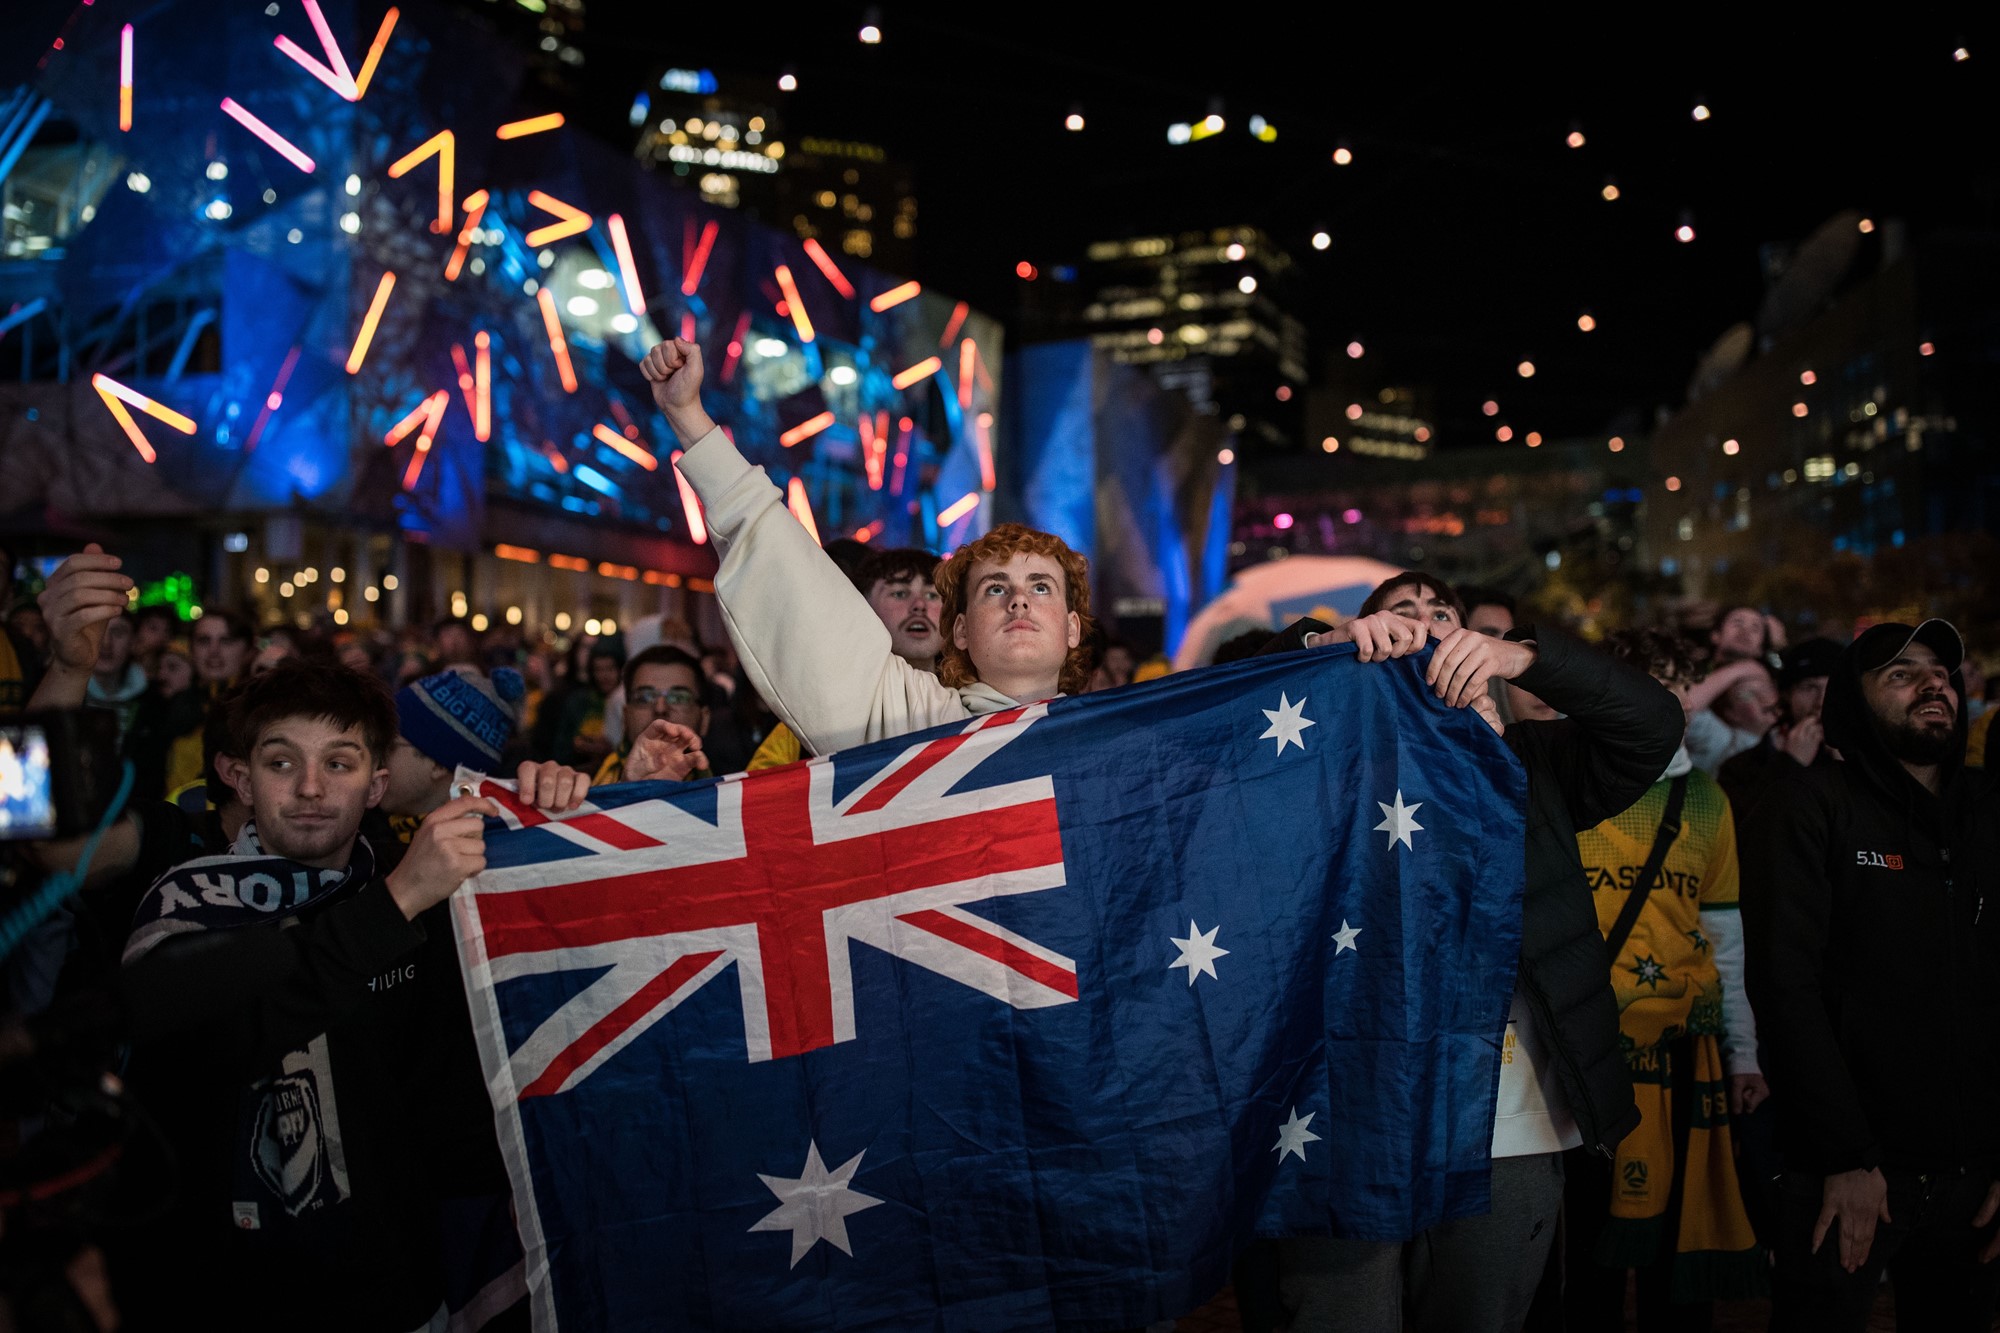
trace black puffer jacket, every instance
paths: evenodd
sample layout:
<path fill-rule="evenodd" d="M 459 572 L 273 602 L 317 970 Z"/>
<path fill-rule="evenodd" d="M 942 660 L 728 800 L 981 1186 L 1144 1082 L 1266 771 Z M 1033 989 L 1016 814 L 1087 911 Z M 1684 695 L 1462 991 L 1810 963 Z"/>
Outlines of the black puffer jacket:
<path fill-rule="evenodd" d="M 1957 742 L 1935 795 L 1890 755 L 1875 731 L 1851 649 L 1830 678 L 1823 713 L 1826 739 L 1843 761 L 1794 771 L 1775 783 L 1745 822 L 1740 840 L 1747 990 L 1757 1019 L 1761 1063 L 1773 1090 L 1786 1166 L 1813 1175 L 1882 1166 L 1928 1171 L 2000 1162 L 2000 835 L 1993 780 L 1986 772 L 1961 769 L 1967 727 L 1962 707 L 1956 719 Z"/>
<path fill-rule="evenodd" d="M 1685 715 L 1675 697 L 1645 674 L 1558 630 L 1526 625 L 1506 637 L 1535 645 L 1538 660 L 1514 682 L 1566 716 L 1559 720 L 1515 723 L 1503 737 L 1528 772 L 1522 950 L 1518 985 L 1555 1060 L 1560 1081 L 1586 1147 L 1608 1154 L 1640 1120 L 1620 1045 L 1617 1007 L 1610 985 L 1610 962 L 1580 858 L 1576 834 L 1624 811 L 1652 786 L 1671 762 L 1684 733 Z M 1301 647 L 1304 633 L 1331 628 L 1309 617 L 1288 628 L 1265 652 Z"/>

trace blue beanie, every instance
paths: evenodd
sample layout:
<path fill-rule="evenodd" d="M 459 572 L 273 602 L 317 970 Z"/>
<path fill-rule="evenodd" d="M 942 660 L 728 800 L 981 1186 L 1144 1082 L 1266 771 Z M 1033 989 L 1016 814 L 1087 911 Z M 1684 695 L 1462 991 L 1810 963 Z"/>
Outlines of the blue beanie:
<path fill-rule="evenodd" d="M 424 677 L 399 690 L 395 696 L 401 737 L 434 762 L 449 770 L 461 766 L 488 773 L 498 765 L 501 752 L 512 735 L 525 686 L 520 673 L 504 667 L 493 670 L 490 685 L 473 672 L 448 670 Z"/>

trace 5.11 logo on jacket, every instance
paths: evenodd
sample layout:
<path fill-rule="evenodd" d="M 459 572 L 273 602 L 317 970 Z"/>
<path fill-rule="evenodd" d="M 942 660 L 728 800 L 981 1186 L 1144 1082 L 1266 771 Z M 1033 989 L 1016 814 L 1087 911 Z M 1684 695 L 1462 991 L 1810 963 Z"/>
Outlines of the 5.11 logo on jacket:
<path fill-rule="evenodd" d="M 1856 862 L 1857 866 L 1880 868 L 1900 871 L 1905 868 L 1902 854 L 1887 854 L 1863 850 L 1856 850 Z"/>

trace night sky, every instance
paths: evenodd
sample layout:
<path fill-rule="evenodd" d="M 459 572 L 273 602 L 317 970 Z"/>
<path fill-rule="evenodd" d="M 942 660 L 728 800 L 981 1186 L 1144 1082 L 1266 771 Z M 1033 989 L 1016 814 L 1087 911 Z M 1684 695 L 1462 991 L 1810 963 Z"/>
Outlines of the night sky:
<path fill-rule="evenodd" d="M 1765 285 L 1764 255 L 1796 244 L 1840 209 L 1856 209 L 1886 224 L 1863 247 L 1861 265 L 1879 260 L 1890 219 L 1906 219 L 1916 239 L 1939 228 L 1999 226 L 2000 29 L 1951 13 L 1872 9 L 1865 24 L 1812 9 L 1790 28 L 1734 22 L 1747 6 L 1601 10 L 1586 23 L 1476 27 L 1435 7 L 1391 6 L 1359 20 L 1344 6 L 1207 5 L 879 5 L 880 46 L 856 40 L 869 5 L 682 4 L 586 0 L 585 69 L 568 83 L 574 119 L 625 146 L 630 99 L 667 63 L 767 78 L 788 132 L 874 141 L 916 167 L 921 278 L 1007 319 L 1014 313 L 1022 258 L 1048 269 L 1080 257 L 1089 240 L 1228 224 L 1260 225 L 1301 261 L 1315 362 L 1358 338 L 1367 356 L 1335 367 L 1361 390 L 1392 383 L 1428 390 L 1442 445 L 1491 442 L 1479 403 L 1492 396 L 1521 435 L 1632 431 L 1681 398 L 1697 356 L 1731 323 L 1754 316 Z M 17 35 L 0 73 L 22 79 L 75 0 L 17 0 L 8 6 Z M 533 18 L 511 0 L 454 0 L 532 42 Z M 1167 125 L 1201 120 L 1217 98 L 1229 129 L 1198 144 L 1169 146 Z M 1257 143 L 1244 128 L 1257 113 L 1279 129 L 1275 144 Z M 384 0 L 356 0 L 356 12 L 370 27 Z M 779 95 L 774 81 L 789 66 L 801 87 Z M 1685 212 L 1697 231 L 1691 245 L 1673 239 Z M 1082 134 L 1062 127 L 1073 108 L 1087 117 Z M 1355 161 L 1339 168 L 1330 155 L 1344 141 Z M 1335 238 L 1323 254 L 1309 245 L 1320 228 Z M 1514 373 L 1523 357 L 1538 367 L 1531 381 Z"/>
<path fill-rule="evenodd" d="M 1762 247 L 1794 245 L 1841 208 L 1910 222 L 1914 231 L 2000 223 L 2000 155 L 1993 152 L 2000 46 L 1953 22 L 1872 13 L 1867 27 L 1804 13 L 1796 33 L 1726 26 L 1732 8 L 1620 10 L 1615 27 L 1469 30 L 1455 15 L 1408 6 L 1402 26 L 1270 5 L 1136 6 L 881 5 L 879 47 L 855 40 L 867 6 L 703 7 L 699 13 L 589 0 L 589 52 L 615 124 L 647 71 L 669 62 L 771 76 L 795 67 L 801 87 L 782 101 L 788 131 L 866 139 L 917 165 L 922 277 L 1005 317 L 1013 309 L 1020 258 L 1044 267 L 1078 258 L 1087 241 L 1182 227 L 1258 224 L 1303 261 L 1314 355 L 1362 340 L 1364 381 L 1430 386 L 1444 444 L 1491 442 L 1478 405 L 1495 396 L 1518 428 L 1561 434 L 1625 428 L 1680 400 L 1697 355 L 1734 321 L 1754 317 L 1763 289 Z M 1220 97 L 1228 131 L 1198 144 L 1169 146 L 1166 126 L 1205 116 Z M 1276 144 L 1256 143 L 1243 128 L 1258 113 L 1280 130 Z M 1087 117 L 1082 134 L 1062 128 L 1072 104 Z M 1356 160 L 1337 168 L 1330 154 L 1344 140 Z M 1323 227 L 1336 241 L 1322 254 L 1308 240 Z M 1673 238 L 1687 211 L 1697 240 Z M 1531 382 L 1513 369 L 1526 356 L 1538 367 Z"/>

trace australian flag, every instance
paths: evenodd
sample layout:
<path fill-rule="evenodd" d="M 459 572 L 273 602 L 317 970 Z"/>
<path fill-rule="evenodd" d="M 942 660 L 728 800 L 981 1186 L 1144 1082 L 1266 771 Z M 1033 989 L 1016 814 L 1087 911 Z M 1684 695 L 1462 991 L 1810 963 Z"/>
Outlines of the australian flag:
<path fill-rule="evenodd" d="M 1186 1313 L 1223 1285 L 1235 1252 L 1254 1236 L 1323 1233 L 1389 1241 L 1485 1208 L 1494 1099 L 1520 935 L 1523 771 L 1481 718 L 1440 704 L 1422 684 L 1423 658 L 1368 665 L 1340 647 L 1294 653 L 985 716 L 744 778 L 605 787 L 578 813 L 546 820 L 488 782 L 509 813 L 488 833 L 489 868 L 454 899 L 473 1012 L 512 1176 L 538 1329 L 1117 1329 Z"/>

